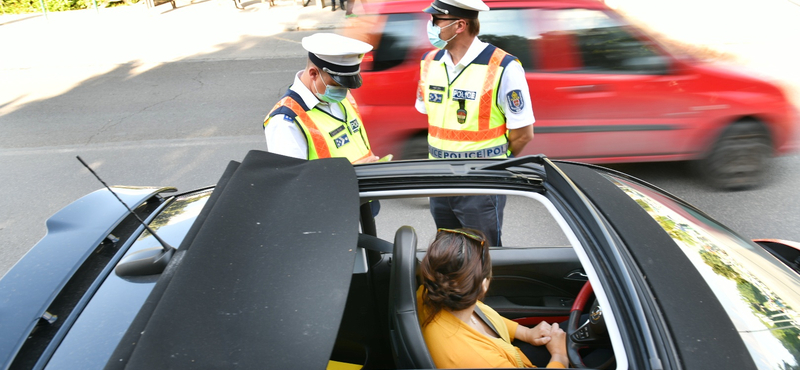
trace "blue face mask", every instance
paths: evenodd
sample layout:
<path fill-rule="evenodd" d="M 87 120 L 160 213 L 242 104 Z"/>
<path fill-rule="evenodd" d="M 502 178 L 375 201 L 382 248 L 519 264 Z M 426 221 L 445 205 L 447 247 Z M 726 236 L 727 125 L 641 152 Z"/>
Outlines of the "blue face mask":
<path fill-rule="evenodd" d="M 340 86 L 332 86 L 325 84 L 326 88 L 324 93 L 322 94 L 315 92 L 315 95 L 322 101 L 329 103 L 338 103 L 345 99 L 349 90 L 348 88 Z M 316 84 L 313 85 L 316 91 Z"/>
<path fill-rule="evenodd" d="M 430 20 L 427 25 L 427 31 L 430 43 L 435 47 L 439 49 L 443 49 L 447 44 L 450 41 L 458 34 L 452 35 L 454 36 L 447 40 L 442 40 L 440 37 L 440 33 L 443 28 L 449 27 L 457 23 L 457 20 L 455 20 L 450 24 L 444 27 L 434 26 L 432 20 Z"/>

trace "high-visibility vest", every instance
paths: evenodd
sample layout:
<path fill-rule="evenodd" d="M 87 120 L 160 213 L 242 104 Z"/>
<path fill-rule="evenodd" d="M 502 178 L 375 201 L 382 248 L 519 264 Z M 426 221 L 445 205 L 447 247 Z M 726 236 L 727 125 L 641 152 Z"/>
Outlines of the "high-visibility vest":
<path fill-rule="evenodd" d="M 445 51 L 434 50 L 427 53 L 422 58 L 419 84 L 417 89 L 418 99 L 423 99 L 427 111 L 429 127 L 429 158 L 504 158 L 510 155 L 505 116 L 497 105 L 497 92 L 504 69 L 511 62 L 519 62 L 517 58 L 492 45 L 488 45 L 450 84 L 447 68 L 441 59 Z"/>
<path fill-rule="evenodd" d="M 306 138 L 308 145 L 308 154 L 307 159 L 311 160 L 320 158 L 339 157 L 345 157 L 352 163 L 360 159 L 373 155 L 362 120 L 353 97 L 348 93 L 347 98 L 339 103 L 345 114 L 345 120 L 340 120 L 317 108 L 307 109 L 299 95 L 290 89 L 285 96 L 274 106 L 264 121 L 264 128 L 270 123 L 272 117 L 279 114 L 284 114 L 298 124 Z"/>

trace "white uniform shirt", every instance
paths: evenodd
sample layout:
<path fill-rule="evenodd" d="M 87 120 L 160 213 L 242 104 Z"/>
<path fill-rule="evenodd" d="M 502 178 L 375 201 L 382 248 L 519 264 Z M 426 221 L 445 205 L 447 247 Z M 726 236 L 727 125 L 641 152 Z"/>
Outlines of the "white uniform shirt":
<path fill-rule="evenodd" d="M 532 125 L 535 121 L 531 104 L 529 90 L 524 70 L 520 63 L 512 62 L 505 69 L 500 81 L 499 88 L 497 95 L 497 102 L 498 106 L 505 116 L 507 129 L 516 129 L 530 125 Z M 463 57 L 456 66 L 454 65 L 450 54 L 446 49 L 441 60 L 446 66 L 450 83 L 490 44 L 481 41 L 476 37 Z M 520 90 L 520 97 L 523 102 L 523 106 L 521 110 L 516 113 L 508 108 L 507 94 L 514 90 Z M 415 107 L 420 113 L 427 114 L 424 101 L 416 99 Z"/>
<path fill-rule="evenodd" d="M 305 136 L 300 128 L 294 120 L 283 114 L 278 114 L 270 118 L 269 122 L 264 129 L 268 151 L 274 153 L 301 159 L 308 159 L 308 143 Z M 343 120 L 345 116 L 339 104 L 330 104 L 320 101 L 313 92 L 306 87 L 299 79 L 303 72 L 301 69 L 296 75 L 290 90 L 298 94 L 306 106 L 312 109 L 315 107 L 320 109 L 339 119 Z"/>

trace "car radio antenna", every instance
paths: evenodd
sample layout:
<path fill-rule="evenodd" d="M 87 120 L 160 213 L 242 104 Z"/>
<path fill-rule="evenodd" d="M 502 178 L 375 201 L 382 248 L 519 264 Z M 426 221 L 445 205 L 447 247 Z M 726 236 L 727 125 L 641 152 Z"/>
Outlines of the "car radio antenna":
<path fill-rule="evenodd" d="M 162 239 L 112 190 L 80 156 L 75 157 L 87 168 L 94 177 L 103 184 L 108 191 L 119 201 L 160 244 L 162 248 L 155 248 L 147 249 L 131 254 L 120 262 L 116 269 L 117 274 L 121 276 L 136 276 L 157 274 L 162 272 L 174 253 L 176 249 Z"/>

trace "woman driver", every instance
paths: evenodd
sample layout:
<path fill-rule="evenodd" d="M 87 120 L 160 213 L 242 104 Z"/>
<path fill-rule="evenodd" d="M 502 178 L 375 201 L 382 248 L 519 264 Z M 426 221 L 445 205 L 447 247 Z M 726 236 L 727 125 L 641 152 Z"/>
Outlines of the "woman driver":
<path fill-rule="evenodd" d="M 528 328 L 501 316 L 491 308 L 479 301 L 488 289 L 491 276 L 490 254 L 480 231 L 469 229 L 439 229 L 420 266 L 423 283 L 418 292 L 418 310 L 424 338 L 435 365 L 439 368 L 535 367 L 523 351 L 512 343 L 515 339 L 537 346 L 545 346 L 551 357 L 546 367 L 563 369 L 568 362 L 566 348 L 566 334 L 555 322 L 552 326 L 544 322 L 533 328 Z"/>

